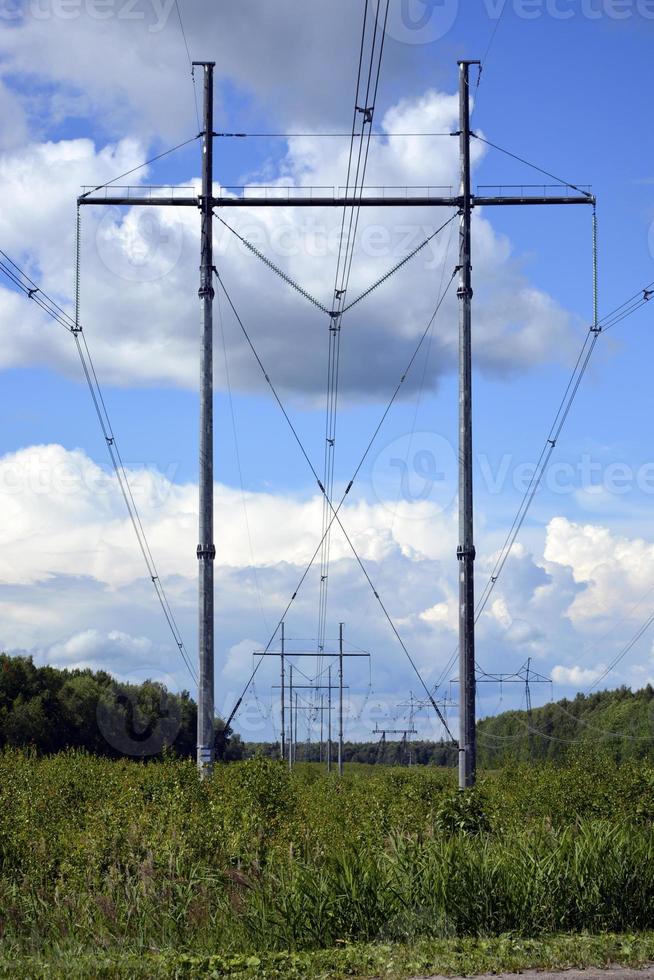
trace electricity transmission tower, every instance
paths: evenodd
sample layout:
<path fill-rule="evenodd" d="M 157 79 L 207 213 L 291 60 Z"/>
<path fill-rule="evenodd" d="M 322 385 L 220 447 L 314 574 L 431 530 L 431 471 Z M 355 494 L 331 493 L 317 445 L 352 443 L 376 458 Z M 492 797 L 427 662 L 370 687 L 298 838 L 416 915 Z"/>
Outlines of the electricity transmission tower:
<path fill-rule="evenodd" d="M 488 206 L 596 204 L 593 194 L 560 181 L 557 195 L 543 187 L 543 195 L 524 195 L 524 190 L 492 196 L 474 194 L 471 185 L 470 149 L 471 143 L 469 73 L 471 64 L 479 66 L 479 61 L 459 61 L 459 131 L 453 135 L 459 137 L 460 188 L 457 196 L 442 196 L 429 192 L 409 194 L 410 189 L 379 189 L 379 193 L 329 194 L 310 188 L 286 189 L 283 195 L 271 196 L 265 192 L 213 195 L 213 75 L 214 62 L 194 62 L 204 70 L 204 110 L 202 192 L 200 196 L 161 195 L 150 192 L 138 198 L 132 192 L 97 195 L 90 189 L 78 199 L 78 205 L 131 206 L 169 206 L 199 208 L 201 216 L 201 259 L 199 296 L 202 304 L 200 375 L 200 416 L 199 543 L 196 551 L 199 562 L 199 676 L 197 762 L 202 775 L 210 773 L 213 765 L 214 673 L 214 626 L 213 565 L 216 553 L 213 538 L 213 408 L 212 333 L 213 275 L 212 219 L 215 208 L 326 207 L 442 207 L 456 209 L 460 218 L 459 249 L 459 450 L 459 542 L 456 553 L 459 564 L 459 675 L 461 690 L 459 721 L 459 787 L 464 788 L 474 784 L 476 766 L 474 561 L 472 421 L 472 265 L 471 219 L 474 207 Z M 372 120 L 372 106 L 365 109 Z M 432 706 L 440 712 L 432 698 Z"/>
<path fill-rule="evenodd" d="M 387 742 L 386 735 L 401 735 L 401 760 L 404 762 L 408 755 L 409 736 L 418 734 L 413 724 L 405 728 L 391 728 L 379 727 L 378 722 L 372 732 L 372 734 L 381 736 L 378 746 L 377 755 L 377 760 L 384 760 Z"/>
<path fill-rule="evenodd" d="M 507 672 L 501 673 L 486 672 L 477 667 L 476 683 L 494 683 L 500 685 L 500 692 L 504 684 L 518 684 L 524 686 L 524 693 L 528 724 L 529 755 L 534 756 L 534 744 L 533 715 L 531 693 L 531 684 L 552 684 L 552 679 L 532 669 L 531 664 L 532 658 L 528 657 L 524 664 L 513 673 Z"/>
<path fill-rule="evenodd" d="M 327 685 L 319 683 L 318 678 L 305 685 L 293 684 L 293 666 L 291 662 L 289 672 L 290 678 L 288 703 L 290 712 L 294 711 L 294 690 L 305 688 L 317 692 L 324 689 L 328 691 L 328 714 L 330 735 L 329 742 L 331 746 L 332 690 L 339 690 L 338 717 L 338 745 L 337 764 L 339 775 L 343 773 L 344 702 L 344 691 L 349 688 L 344 683 L 344 659 L 353 657 L 370 659 L 370 653 L 363 651 L 344 651 L 344 623 L 339 623 L 338 651 L 336 653 L 322 652 L 322 656 L 338 658 L 338 684 L 332 686 L 332 670 L 331 665 L 327 667 L 328 681 Z M 286 688 L 285 671 L 286 662 L 292 658 L 316 657 L 315 650 L 288 650 L 285 632 L 285 623 L 281 623 L 281 651 L 262 650 L 253 652 L 253 657 L 280 657 L 281 667 L 281 685 L 273 685 L 273 690 L 280 689 L 281 715 L 281 742 L 282 760 L 284 757 L 285 735 L 285 717 L 286 709 L 285 692 Z M 328 769 L 331 769 L 331 747 L 328 755 Z M 289 754 L 289 766 L 292 767 L 292 750 Z M 291 720 L 290 732 L 292 735 L 293 725 Z M 323 710 L 314 705 L 313 710 Z M 310 710 L 305 706 L 301 706 L 303 710 Z"/>
<path fill-rule="evenodd" d="M 310 690 L 314 692 L 328 691 L 327 702 L 325 706 L 322 694 L 320 703 L 307 706 L 303 706 L 303 710 L 308 710 L 321 715 L 321 729 L 320 752 L 322 757 L 323 738 L 322 733 L 322 722 L 324 714 L 327 714 L 328 722 L 327 730 L 328 730 L 326 759 L 327 770 L 331 772 L 332 754 L 332 702 L 331 691 L 339 691 L 341 695 L 344 690 L 349 690 L 349 685 L 331 684 L 331 667 L 328 671 L 328 684 L 321 684 L 313 682 L 306 684 L 293 684 L 292 665 L 291 666 L 291 682 L 289 686 L 289 704 L 293 705 L 294 692 L 301 690 Z M 280 690 L 282 685 L 273 685 L 271 690 Z M 339 748 L 341 744 L 340 730 L 339 732 Z"/>

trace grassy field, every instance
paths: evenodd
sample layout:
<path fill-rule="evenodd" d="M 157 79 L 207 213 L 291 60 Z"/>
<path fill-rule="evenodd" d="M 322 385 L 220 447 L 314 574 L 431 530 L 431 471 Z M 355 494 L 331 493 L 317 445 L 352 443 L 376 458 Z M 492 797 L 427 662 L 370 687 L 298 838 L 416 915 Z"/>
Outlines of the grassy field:
<path fill-rule="evenodd" d="M 173 760 L 147 765 L 72 754 L 43 758 L 8 751 L 0 757 L 0 976 L 238 976 L 249 977 L 406 976 L 431 969 L 446 971 L 610 961 L 641 962 L 654 957 L 654 843 L 654 769 L 643 763 L 622 765 L 583 758 L 565 768 L 505 769 L 482 777 L 477 792 L 457 794 L 451 771 L 353 767 L 341 781 L 309 766 L 290 775 L 279 763 L 259 760 L 219 768 L 211 781 L 201 785 L 192 764 Z"/>

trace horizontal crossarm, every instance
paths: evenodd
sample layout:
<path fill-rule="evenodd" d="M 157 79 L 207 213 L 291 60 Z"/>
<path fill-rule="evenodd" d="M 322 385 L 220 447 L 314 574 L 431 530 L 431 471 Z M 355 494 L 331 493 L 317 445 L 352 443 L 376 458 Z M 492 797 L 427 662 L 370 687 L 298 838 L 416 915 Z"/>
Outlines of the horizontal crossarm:
<path fill-rule="evenodd" d="M 297 652 L 288 650 L 282 655 L 288 658 L 293 657 L 311 657 L 315 658 L 317 654 L 315 650 L 310 652 Z M 258 657 L 277 657 L 282 656 L 281 652 L 267 651 L 255 651 L 252 655 Z M 370 657 L 370 653 L 360 652 L 343 652 L 342 657 Z M 340 656 L 338 652 L 330 653 L 323 651 L 321 655 L 327 658 Z"/>
<path fill-rule="evenodd" d="M 248 208 L 269 207 L 438 207 L 462 207 L 461 197 L 420 196 L 348 197 L 306 197 L 277 198 L 252 196 L 248 197 L 212 197 L 212 208 L 225 208 L 244 207 Z M 530 196 L 514 195 L 497 196 L 473 196 L 471 200 L 472 206 L 551 205 L 580 204 L 593 205 L 597 202 L 593 195 Z M 183 197 L 165 196 L 159 197 L 107 196 L 102 198 L 78 197 L 78 205 L 141 206 L 168 206 L 201 207 L 201 197 Z"/>

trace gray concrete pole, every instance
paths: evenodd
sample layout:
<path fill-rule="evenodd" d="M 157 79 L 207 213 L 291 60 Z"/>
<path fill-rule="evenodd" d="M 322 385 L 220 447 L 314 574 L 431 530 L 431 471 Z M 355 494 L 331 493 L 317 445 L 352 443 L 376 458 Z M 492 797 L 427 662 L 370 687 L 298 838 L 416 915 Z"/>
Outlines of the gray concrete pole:
<path fill-rule="evenodd" d="M 281 713 L 281 759 L 283 762 L 285 758 L 285 669 L 285 626 L 283 621 L 281 624 Z"/>
<path fill-rule="evenodd" d="M 339 626 L 339 733 L 338 756 L 338 768 L 339 776 L 343 776 L 343 627 L 344 623 L 340 623 Z"/>
<path fill-rule="evenodd" d="M 289 670 L 290 681 L 289 692 L 289 714 L 290 718 L 289 733 L 289 752 L 288 754 L 289 770 L 292 770 L 293 766 L 293 696 L 293 666 L 291 663 Z"/>
<path fill-rule="evenodd" d="M 212 280 L 213 272 L 212 200 L 213 178 L 213 62 L 200 62 L 204 72 L 204 121 L 201 213 L 201 254 L 199 298 L 202 304 L 202 331 L 200 381 L 199 540 L 197 551 L 199 563 L 199 679 L 198 702 L 197 764 L 202 777 L 212 774 L 214 758 L 214 571 L 215 549 L 213 537 L 213 334 L 212 311 L 214 292 Z"/>
<path fill-rule="evenodd" d="M 324 739 L 324 694 L 320 694 L 320 739 L 319 758 L 319 762 L 322 763 L 322 759 Z"/>
<path fill-rule="evenodd" d="M 332 693 L 331 664 L 328 669 L 328 728 L 327 751 L 327 771 L 331 773 L 332 753 Z"/>
<path fill-rule="evenodd" d="M 295 695 L 294 708 L 294 725 L 293 748 L 294 763 L 297 762 L 297 753 L 298 731 L 298 695 L 296 691 Z"/>
<path fill-rule="evenodd" d="M 475 781 L 476 759 L 475 704 L 474 569 L 475 552 L 473 530 L 472 386 L 471 323 L 471 219 L 469 66 L 480 62 L 459 61 L 460 160 L 461 186 L 459 273 L 459 287 L 457 292 L 460 310 L 459 325 L 459 543 L 457 551 L 459 566 L 459 668 L 460 690 L 459 754 L 459 789 L 471 787 Z"/>

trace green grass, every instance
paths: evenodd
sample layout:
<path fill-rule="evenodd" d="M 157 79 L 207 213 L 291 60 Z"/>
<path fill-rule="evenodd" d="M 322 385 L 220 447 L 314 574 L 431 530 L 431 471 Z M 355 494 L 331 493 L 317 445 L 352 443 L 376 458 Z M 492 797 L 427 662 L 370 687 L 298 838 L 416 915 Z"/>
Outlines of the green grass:
<path fill-rule="evenodd" d="M 489 939 L 425 940 L 409 945 L 354 945 L 328 950 L 294 953 L 198 956 L 161 953 L 88 954 L 73 947 L 53 952 L 49 957 L 24 957 L 0 961 L 0 975 L 20 980 L 75 980 L 91 977 L 101 980 L 167 980 L 173 978 L 192 980 L 227 977 L 237 980 L 365 980 L 370 977 L 400 980 L 433 974 L 468 975 L 491 972 L 518 972 L 529 968 L 559 970 L 617 965 L 639 968 L 654 960 L 654 932 L 628 935 L 564 935 L 531 939 L 503 936 Z"/>
<path fill-rule="evenodd" d="M 643 763 L 620 766 L 588 756 L 563 768 L 510 769 L 483 776 L 476 792 L 458 794 L 450 771 L 352 768 L 342 781 L 308 765 L 291 775 L 278 763 L 260 760 L 218 768 L 213 779 L 201 784 L 191 763 L 170 760 L 150 765 L 71 754 L 42 758 L 8 751 L 0 756 L 0 956 L 0 971 L 12 976 L 405 976 L 426 971 L 467 972 L 513 966 L 565 963 L 642 961 L 652 957 L 654 919 L 654 769 Z"/>

